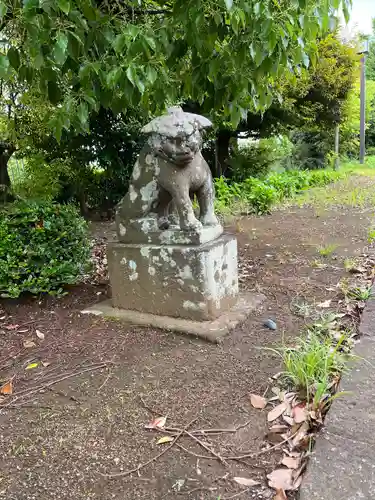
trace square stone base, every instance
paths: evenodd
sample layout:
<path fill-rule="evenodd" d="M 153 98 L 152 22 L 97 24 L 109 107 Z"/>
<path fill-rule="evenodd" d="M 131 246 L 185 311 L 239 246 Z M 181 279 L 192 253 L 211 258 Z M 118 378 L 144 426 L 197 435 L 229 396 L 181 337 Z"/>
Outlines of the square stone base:
<path fill-rule="evenodd" d="M 223 227 L 218 224 L 214 226 L 205 226 L 187 231 L 181 231 L 180 226 L 172 225 L 168 230 L 159 230 L 156 217 L 146 217 L 146 218 L 130 221 L 127 229 L 122 225 L 121 221 L 116 221 L 117 233 L 119 242 L 129 244 L 164 245 L 201 245 L 217 238 L 223 233 Z"/>
<path fill-rule="evenodd" d="M 137 325 L 156 327 L 161 329 L 174 331 L 192 335 L 203 338 L 211 342 L 220 343 L 228 332 L 246 319 L 254 310 L 260 306 L 265 299 L 264 294 L 244 293 L 239 295 L 236 305 L 227 312 L 214 320 L 208 321 L 195 321 L 165 316 L 154 315 L 132 310 L 121 309 L 113 307 L 110 299 L 82 311 L 83 314 L 90 314 L 112 319 L 117 319 L 124 322 Z"/>
<path fill-rule="evenodd" d="M 109 243 L 107 249 L 110 282 L 112 290 L 112 304 L 115 308 L 138 311 L 142 313 L 201 321 L 214 320 L 230 309 L 236 304 L 238 296 L 237 255 L 237 242 L 235 236 L 223 235 L 216 239 L 201 245 L 188 246 L 182 245 L 129 244 L 115 242 Z"/>

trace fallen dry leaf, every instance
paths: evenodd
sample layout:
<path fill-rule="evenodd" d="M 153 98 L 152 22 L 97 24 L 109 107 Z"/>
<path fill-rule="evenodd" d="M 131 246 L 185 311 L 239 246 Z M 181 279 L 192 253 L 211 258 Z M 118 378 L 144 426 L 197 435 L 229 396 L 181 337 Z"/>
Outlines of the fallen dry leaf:
<path fill-rule="evenodd" d="M 160 438 L 157 442 L 157 444 L 162 444 L 169 443 L 175 440 L 174 439 L 174 438 L 170 436 L 164 436 Z"/>
<path fill-rule="evenodd" d="M 305 422 L 300 426 L 300 427 L 292 441 L 293 448 L 298 447 L 305 447 L 308 442 L 309 423 Z"/>
<path fill-rule="evenodd" d="M 277 491 L 276 489 L 276 494 L 273 498 L 273 500 L 288 500 L 286 494 L 284 490 L 280 489 L 278 489 Z"/>
<path fill-rule="evenodd" d="M 263 409 L 265 408 L 267 404 L 267 400 L 263 397 L 255 394 L 251 394 L 250 396 L 250 400 L 253 407 L 259 409 Z"/>
<path fill-rule="evenodd" d="M 23 347 L 26 348 L 31 348 L 35 346 L 36 346 L 35 342 L 34 342 L 31 340 L 25 340 L 23 343 Z"/>
<path fill-rule="evenodd" d="M 164 425 L 165 427 L 167 417 L 158 417 L 144 427 L 147 429 L 164 428 Z"/>
<path fill-rule="evenodd" d="M 296 424 L 302 423 L 306 421 L 308 417 L 308 411 L 307 411 L 305 403 L 301 403 L 297 405 L 292 409 L 292 416 Z"/>
<path fill-rule="evenodd" d="M 20 327 L 19 326 L 18 324 L 13 324 L 5 326 L 6 329 L 9 330 L 14 330 Z"/>
<path fill-rule="evenodd" d="M 327 300 L 318 304 L 317 303 L 317 307 L 324 308 L 329 308 L 331 304 L 332 301 L 330 299 L 328 300 Z"/>
<path fill-rule="evenodd" d="M 13 392 L 13 387 L 12 380 L 10 380 L 8 381 L 0 387 L 0 394 L 7 395 L 11 395 Z"/>
<path fill-rule="evenodd" d="M 39 330 L 37 328 L 36 333 L 37 337 L 41 340 L 44 340 L 45 338 L 45 334 Z"/>
<path fill-rule="evenodd" d="M 302 483 L 303 477 L 301 474 L 294 482 L 293 485 L 293 490 L 298 490 Z"/>
<path fill-rule="evenodd" d="M 271 473 L 267 475 L 269 482 L 270 487 L 276 490 L 293 490 L 293 470 L 287 469 L 276 469 Z"/>
<path fill-rule="evenodd" d="M 241 485 L 250 487 L 259 485 L 260 484 L 259 482 L 249 478 L 241 477 L 234 477 L 233 480 L 237 483 Z"/>
<path fill-rule="evenodd" d="M 286 415 L 283 415 L 283 419 L 288 425 L 292 426 L 296 423 L 295 422 L 293 418 Z"/>
<path fill-rule="evenodd" d="M 296 458 L 285 456 L 284 457 L 281 463 L 283 465 L 284 465 L 289 469 L 297 470 L 300 466 L 301 461 L 300 457 L 294 457 Z"/>
<path fill-rule="evenodd" d="M 42 361 L 41 363 L 43 367 L 48 367 L 51 363 L 50 362 L 46 362 Z"/>
<path fill-rule="evenodd" d="M 283 402 L 274 408 L 268 413 L 267 418 L 268 422 L 272 422 L 282 415 L 286 410 L 287 409 L 287 405 Z"/>
<path fill-rule="evenodd" d="M 280 424 L 276 424 L 271 427 L 270 427 L 269 431 L 272 432 L 278 433 L 282 433 L 288 430 L 288 427 L 285 425 Z"/>
<path fill-rule="evenodd" d="M 39 366 L 39 363 L 37 362 L 33 363 L 32 363 L 26 366 L 26 370 L 28 370 L 36 368 Z"/>
<path fill-rule="evenodd" d="M 269 442 L 274 443 L 274 444 L 283 442 L 285 440 L 284 436 L 285 431 L 289 428 L 286 426 L 278 425 L 274 425 L 269 431 L 266 436 L 266 438 Z"/>

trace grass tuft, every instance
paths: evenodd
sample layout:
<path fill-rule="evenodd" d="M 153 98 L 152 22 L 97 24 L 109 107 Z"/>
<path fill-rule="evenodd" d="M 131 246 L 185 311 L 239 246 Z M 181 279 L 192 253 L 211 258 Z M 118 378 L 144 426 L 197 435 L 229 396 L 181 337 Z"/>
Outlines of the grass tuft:
<path fill-rule="evenodd" d="M 286 382 L 305 394 L 307 401 L 317 407 L 320 405 L 324 395 L 330 394 L 330 389 L 333 380 L 346 370 L 347 358 L 349 357 L 341 352 L 341 347 L 347 338 L 344 333 L 334 347 L 329 338 L 324 338 L 314 331 L 310 331 L 306 337 L 297 339 L 297 344 L 293 347 L 283 346 L 274 350 L 282 359 L 285 367 L 283 377 Z"/>
<path fill-rule="evenodd" d="M 336 249 L 337 249 L 337 245 L 335 244 L 327 244 L 329 245 L 319 247 L 318 250 L 319 254 L 323 257 L 327 257 L 333 254 Z"/>

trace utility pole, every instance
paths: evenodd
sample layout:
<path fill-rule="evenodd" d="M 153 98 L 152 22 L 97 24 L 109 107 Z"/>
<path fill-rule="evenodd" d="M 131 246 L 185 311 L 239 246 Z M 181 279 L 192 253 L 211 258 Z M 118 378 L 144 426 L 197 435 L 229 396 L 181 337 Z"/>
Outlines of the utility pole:
<path fill-rule="evenodd" d="M 339 139 L 340 129 L 339 124 L 336 124 L 335 129 L 335 151 L 334 168 L 336 171 L 339 167 Z"/>
<path fill-rule="evenodd" d="M 365 158 L 365 138 L 366 116 L 366 58 L 368 54 L 369 50 L 369 41 L 364 39 L 363 44 L 363 50 L 358 53 L 362 56 L 361 59 L 361 63 L 360 86 L 360 164 L 364 164 Z"/>

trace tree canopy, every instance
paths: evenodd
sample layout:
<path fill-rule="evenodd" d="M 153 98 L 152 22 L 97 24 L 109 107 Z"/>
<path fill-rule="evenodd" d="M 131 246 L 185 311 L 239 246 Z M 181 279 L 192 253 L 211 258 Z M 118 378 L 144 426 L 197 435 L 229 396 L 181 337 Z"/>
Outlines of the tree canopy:
<path fill-rule="evenodd" d="M 88 130 L 90 112 L 97 111 L 102 106 L 116 113 L 135 105 L 155 113 L 167 104 L 182 99 L 198 101 L 206 111 L 219 113 L 235 124 L 251 110 L 264 110 L 271 104 L 275 94 L 274 79 L 301 66 L 307 66 L 314 57 L 316 37 L 331 28 L 335 13 L 341 7 L 347 15 L 350 0 L 219 0 L 215 3 L 202 0 L 128 0 L 124 3 L 100 0 L 0 0 L 0 30 L 3 38 L 0 59 L 0 77 L 6 81 L 13 79 L 38 89 L 57 108 L 51 120 L 55 135 L 59 139 L 64 129 Z"/>

